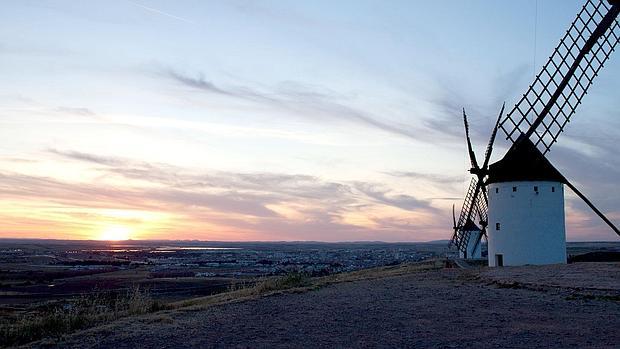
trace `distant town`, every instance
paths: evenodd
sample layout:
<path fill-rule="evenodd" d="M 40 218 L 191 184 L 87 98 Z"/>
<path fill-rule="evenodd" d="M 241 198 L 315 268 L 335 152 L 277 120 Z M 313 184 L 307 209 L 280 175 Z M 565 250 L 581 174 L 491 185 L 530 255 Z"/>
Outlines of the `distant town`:
<path fill-rule="evenodd" d="M 264 277 L 295 272 L 316 276 L 424 260 L 445 254 L 446 243 L 334 243 L 300 242 L 262 243 L 175 241 L 131 241 L 117 242 L 95 241 L 21 240 L 2 240 L 0 244 L 0 303 L 7 304 L 29 303 L 33 300 L 49 300 L 66 298 L 86 292 L 95 292 L 121 290 L 137 284 L 149 289 L 154 296 L 169 298 L 217 293 L 237 283 Z"/>
<path fill-rule="evenodd" d="M 26 240 L 6 239 L 0 241 L 0 305 L 30 303 L 34 300 L 54 300 L 68 298 L 85 293 L 122 290 L 138 285 L 150 291 L 153 296 L 172 299 L 218 293 L 238 283 L 251 282 L 258 278 L 297 272 L 313 276 L 322 276 L 337 273 L 425 260 L 454 254 L 447 249 L 447 242 L 411 243 L 358 242 L 354 243 L 290 242 L 211 242 L 189 241 L 127 241 L 119 242 L 97 241 Z M 618 249 L 618 243 L 570 243 L 568 255 L 593 250 Z"/>

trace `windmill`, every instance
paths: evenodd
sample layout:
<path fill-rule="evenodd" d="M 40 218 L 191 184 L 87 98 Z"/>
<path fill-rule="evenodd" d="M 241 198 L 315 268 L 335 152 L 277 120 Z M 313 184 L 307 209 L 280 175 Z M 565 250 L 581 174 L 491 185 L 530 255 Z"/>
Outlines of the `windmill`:
<path fill-rule="evenodd" d="M 594 80 L 620 40 L 620 26 L 616 20 L 620 10 L 620 0 L 587 0 L 585 4 L 550 57 L 524 95 L 507 115 L 503 117 L 503 108 L 492 134 L 482 167 L 478 166 L 471 144 L 466 116 L 464 111 L 464 119 L 469 156 L 472 164 L 471 172 L 474 176 L 471 181 L 458 220 L 453 216 L 453 235 L 450 245 L 456 247 L 464 258 L 471 256 L 472 247 L 480 244 L 484 236 L 488 239 L 489 266 L 566 263 L 564 200 L 564 184 L 579 197 L 608 225 L 620 236 L 620 230 L 544 157 L 563 131 Z M 501 160 L 489 165 L 489 159 L 498 127 L 512 146 Z M 474 234 L 468 230 L 473 219 L 478 219 L 481 234 Z"/>
<path fill-rule="evenodd" d="M 487 177 L 490 158 L 492 153 L 494 141 L 505 107 L 503 105 L 491 135 L 486 151 L 482 167 L 479 166 L 471 142 L 469 131 L 469 126 L 465 110 L 463 110 L 463 117 L 468 151 L 472 168 L 468 171 L 476 177 L 471 180 L 465 200 L 457 222 L 455 218 L 454 207 L 453 205 L 453 227 L 454 233 L 451 243 L 458 248 L 460 258 L 481 258 L 481 243 L 484 236 L 486 238 L 488 198 L 485 183 L 485 177 Z M 477 219 L 479 226 L 473 221 Z"/>

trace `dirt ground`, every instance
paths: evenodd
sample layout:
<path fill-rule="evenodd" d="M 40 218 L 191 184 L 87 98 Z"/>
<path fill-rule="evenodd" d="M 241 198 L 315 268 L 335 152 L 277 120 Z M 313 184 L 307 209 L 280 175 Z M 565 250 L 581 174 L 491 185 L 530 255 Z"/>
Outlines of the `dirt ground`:
<path fill-rule="evenodd" d="M 273 295 L 249 301 L 221 305 L 203 310 L 178 310 L 129 319 L 74 334 L 61 340 L 38 343 L 34 347 L 109 348 L 210 348 L 334 347 L 339 348 L 411 347 L 416 348 L 619 348 L 620 338 L 620 263 L 584 263 L 559 266 L 463 270 L 449 269 L 421 272 L 400 276 L 330 285 L 314 291 Z"/>

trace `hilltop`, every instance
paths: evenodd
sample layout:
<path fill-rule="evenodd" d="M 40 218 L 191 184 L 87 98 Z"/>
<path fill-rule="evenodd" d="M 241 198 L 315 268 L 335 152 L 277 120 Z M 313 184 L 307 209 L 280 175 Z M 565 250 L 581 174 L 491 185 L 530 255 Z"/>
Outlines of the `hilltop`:
<path fill-rule="evenodd" d="M 467 270 L 441 267 L 438 263 L 423 263 L 380 268 L 305 280 L 288 280 L 280 279 L 280 283 L 263 284 L 210 297 L 205 297 L 178 304 L 178 308 L 137 317 L 127 318 L 106 325 L 75 333 L 60 340 L 51 340 L 35 343 L 34 347 L 71 347 L 128 348 L 137 346 L 182 348 L 199 347 L 443 347 L 511 348 L 532 347 L 565 347 L 613 348 L 620 340 L 620 263 L 579 263 L 564 265 L 518 267 L 495 269 L 481 268 Z"/>

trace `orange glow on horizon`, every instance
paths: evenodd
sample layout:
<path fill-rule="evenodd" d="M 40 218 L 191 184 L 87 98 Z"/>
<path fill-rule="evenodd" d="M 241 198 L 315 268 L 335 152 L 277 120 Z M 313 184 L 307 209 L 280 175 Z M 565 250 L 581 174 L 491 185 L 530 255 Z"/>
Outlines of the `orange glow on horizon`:
<path fill-rule="evenodd" d="M 110 226 L 105 228 L 98 237 L 97 240 L 115 241 L 119 241 L 128 240 L 131 238 L 132 231 L 129 227 L 123 226 L 116 225 Z"/>

